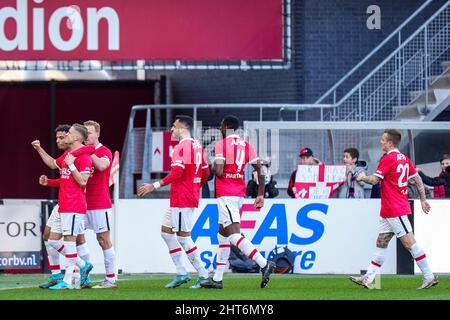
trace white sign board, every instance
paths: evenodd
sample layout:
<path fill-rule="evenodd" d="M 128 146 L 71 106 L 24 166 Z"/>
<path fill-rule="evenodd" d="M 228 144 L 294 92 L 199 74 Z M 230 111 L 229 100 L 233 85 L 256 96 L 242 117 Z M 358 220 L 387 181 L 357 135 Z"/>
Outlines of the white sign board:
<path fill-rule="evenodd" d="M 450 253 L 449 249 L 450 239 L 450 234 L 449 230 L 450 226 L 450 200 L 428 200 L 431 206 L 431 210 L 428 215 L 422 212 L 420 201 L 414 201 L 414 233 L 417 242 L 424 251 L 427 257 L 428 262 L 433 272 L 440 273 L 450 273 Z M 421 273 L 421 272 L 415 263 L 415 273 Z"/>
<path fill-rule="evenodd" d="M 35 269 L 40 268 L 40 263 L 39 252 L 41 249 L 41 211 L 39 205 L 0 205 L 0 269 Z"/>
<path fill-rule="evenodd" d="M 289 247 L 296 255 L 294 272 L 308 274 L 358 274 L 368 266 L 376 248 L 376 241 L 378 231 L 380 199 L 338 199 L 316 200 L 282 199 L 266 199 L 264 208 L 258 212 L 252 206 L 253 200 L 246 199 L 242 210 L 241 231 L 257 248 L 266 257 L 276 245 Z M 118 255 L 118 268 L 128 273 L 175 273 L 175 269 L 170 258 L 167 247 L 160 235 L 160 228 L 163 215 L 169 204 L 169 200 L 139 199 L 119 200 L 117 221 L 116 248 Z M 193 239 L 199 249 L 201 259 L 207 269 L 213 270 L 218 247 L 217 235 L 218 225 L 217 201 L 214 199 L 200 200 L 200 206 L 196 211 L 196 221 L 192 233 Z M 391 241 L 382 273 L 389 274 L 396 274 L 396 241 Z M 191 273 L 195 271 L 186 258 L 185 263 Z"/>

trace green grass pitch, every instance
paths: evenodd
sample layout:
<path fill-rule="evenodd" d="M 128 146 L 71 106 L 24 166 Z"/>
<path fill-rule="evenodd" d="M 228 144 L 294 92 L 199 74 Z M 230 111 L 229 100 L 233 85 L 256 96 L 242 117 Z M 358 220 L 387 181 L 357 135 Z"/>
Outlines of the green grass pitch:
<path fill-rule="evenodd" d="M 386 275 L 381 277 L 381 290 L 369 290 L 351 283 L 347 276 L 323 275 L 273 275 L 269 284 L 265 289 L 259 289 L 260 275 L 224 274 L 224 290 L 202 289 L 189 289 L 189 285 L 194 284 L 196 275 L 191 282 L 174 289 L 165 289 L 164 285 L 172 279 L 173 275 L 120 275 L 119 280 L 119 289 L 97 290 L 92 289 L 76 290 L 52 291 L 38 288 L 37 285 L 46 280 L 47 275 L 16 275 L 0 274 L 0 300 L 163 300 L 324 300 L 450 300 L 450 275 L 439 275 L 440 285 L 427 290 L 415 290 L 421 283 L 421 276 L 394 276 Z M 93 281 L 101 281 L 101 276 L 93 276 Z"/>

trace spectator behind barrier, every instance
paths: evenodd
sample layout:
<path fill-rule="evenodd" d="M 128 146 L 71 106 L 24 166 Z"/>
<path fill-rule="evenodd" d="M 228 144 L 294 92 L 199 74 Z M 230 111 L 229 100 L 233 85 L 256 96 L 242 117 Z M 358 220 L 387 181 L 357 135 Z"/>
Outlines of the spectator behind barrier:
<path fill-rule="evenodd" d="M 264 198 L 274 198 L 278 196 L 279 192 L 276 185 L 277 183 L 273 178 L 272 173 L 269 168 L 270 166 L 269 162 L 263 161 L 261 169 L 261 173 L 265 175 L 265 187 Z M 252 174 L 252 180 L 249 180 L 247 185 L 246 192 L 246 197 L 256 198 L 257 196 L 259 183 L 257 173 L 255 169 Z"/>
<path fill-rule="evenodd" d="M 321 165 L 322 163 L 319 159 L 315 158 L 311 149 L 306 147 L 306 148 L 301 149 L 299 153 L 299 165 Z M 295 186 L 295 182 L 297 170 L 296 168 L 291 174 L 288 187 L 287 192 L 290 197 L 295 198 L 296 189 Z"/>
<path fill-rule="evenodd" d="M 365 198 L 364 189 L 364 182 L 357 182 L 356 177 L 362 172 L 366 173 L 367 169 L 367 162 L 359 160 L 359 151 L 355 148 L 348 148 L 344 150 L 343 157 L 343 161 L 346 167 L 346 178 L 344 184 L 340 186 L 337 192 L 337 198 Z"/>
<path fill-rule="evenodd" d="M 446 194 L 444 185 L 434 185 L 433 193 L 433 197 L 436 198 L 449 198 L 448 193 Z M 445 154 L 440 158 L 441 171 L 438 177 L 439 178 L 443 176 L 445 172 L 446 168 L 450 166 L 450 154 Z M 423 181 L 423 177 L 421 175 L 422 179 Z M 419 173 L 420 175 L 420 171 L 419 169 Z M 423 176 L 427 177 L 426 175 Z"/>
<path fill-rule="evenodd" d="M 450 198 L 450 166 L 445 166 L 445 170 L 442 174 L 437 177 L 433 178 L 426 176 L 420 169 L 416 170 L 420 173 L 419 174 L 422 179 L 424 184 L 431 186 L 443 186 L 444 188 L 444 197 L 446 198 Z"/>

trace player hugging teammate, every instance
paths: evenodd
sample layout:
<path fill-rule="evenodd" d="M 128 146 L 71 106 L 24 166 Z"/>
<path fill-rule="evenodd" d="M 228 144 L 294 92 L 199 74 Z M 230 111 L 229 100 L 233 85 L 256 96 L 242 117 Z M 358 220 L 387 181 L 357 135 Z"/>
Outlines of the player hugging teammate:
<path fill-rule="evenodd" d="M 112 159 L 111 151 L 99 142 L 100 130 L 100 124 L 94 121 L 86 121 L 83 125 L 79 124 L 58 126 L 55 130 L 58 148 L 65 151 L 57 160 L 53 159 L 40 145 L 39 140 L 32 141 L 32 145 L 40 155 L 44 163 L 51 169 L 60 169 L 60 178 L 55 180 L 49 179 L 43 174 L 39 179 L 39 183 L 44 186 L 59 187 L 58 205 L 54 209 L 48 221 L 43 236 L 47 251 L 50 268 L 52 274 L 46 283 L 39 286 L 43 288 L 48 288 L 54 290 L 69 289 L 74 288 L 72 276 L 77 265 L 80 270 L 80 288 L 91 288 L 89 273 L 93 267 L 90 261 L 90 254 L 84 238 L 85 229 L 91 229 L 96 233 L 98 242 L 103 250 L 106 275 L 105 281 L 92 288 L 98 289 L 117 288 L 115 255 L 110 238 L 111 202 L 109 190 L 109 176 Z M 60 260 L 60 254 L 66 257 L 66 266 L 64 278 L 61 273 Z"/>

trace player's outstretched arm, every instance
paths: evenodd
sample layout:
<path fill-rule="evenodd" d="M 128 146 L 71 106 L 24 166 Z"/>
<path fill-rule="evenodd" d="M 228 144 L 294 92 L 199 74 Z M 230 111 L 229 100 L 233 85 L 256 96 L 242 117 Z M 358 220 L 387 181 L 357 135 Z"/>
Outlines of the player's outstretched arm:
<path fill-rule="evenodd" d="M 363 172 L 357 176 L 356 180 L 359 182 L 361 181 L 369 184 L 374 185 L 378 184 L 381 180 L 382 179 L 377 176 L 373 175 L 368 176 L 364 173 L 366 172 Z"/>
<path fill-rule="evenodd" d="M 171 171 L 164 179 L 157 181 L 152 184 L 142 184 L 138 190 L 137 193 L 138 196 L 141 197 L 158 189 L 163 186 L 167 185 L 178 179 L 182 176 L 183 172 L 183 168 L 179 166 L 173 166 Z"/>
<path fill-rule="evenodd" d="M 39 140 L 35 140 L 31 143 L 33 147 L 36 151 L 37 151 L 41 158 L 44 163 L 45 164 L 51 169 L 56 169 L 58 168 L 55 162 L 55 159 L 50 156 L 40 145 L 40 141 Z"/>
<path fill-rule="evenodd" d="M 60 186 L 60 179 L 48 179 L 47 184 L 50 187 L 55 187 L 59 188 Z"/>
<path fill-rule="evenodd" d="M 421 178 L 419 175 L 417 175 L 415 176 L 408 181 L 410 181 L 412 180 L 417 191 L 418 192 L 421 203 L 422 208 L 425 213 L 428 214 L 431 208 L 429 204 L 426 199 L 425 187 Z"/>
<path fill-rule="evenodd" d="M 161 186 L 165 186 L 170 184 L 174 181 L 182 177 L 184 169 L 183 167 L 177 166 L 173 166 L 169 174 L 161 180 L 160 179 L 160 184 Z"/>
<path fill-rule="evenodd" d="M 91 155 L 95 153 L 95 147 L 91 146 L 82 146 L 82 147 L 74 151 L 69 152 L 75 157 L 78 157 L 85 154 Z"/>
<path fill-rule="evenodd" d="M 420 177 L 423 183 L 430 186 L 434 186 L 445 185 L 445 179 L 441 177 L 436 177 L 432 178 L 426 175 L 422 172 L 419 172 Z"/>
<path fill-rule="evenodd" d="M 145 183 L 140 186 L 137 192 L 137 195 L 140 197 L 142 197 L 149 193 L 154 192 L 152 191 L 156 190 L 155 185 L 156 184 L 160 182 L 157 182 L 153 184 L 145 184 Z"/>

